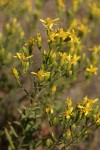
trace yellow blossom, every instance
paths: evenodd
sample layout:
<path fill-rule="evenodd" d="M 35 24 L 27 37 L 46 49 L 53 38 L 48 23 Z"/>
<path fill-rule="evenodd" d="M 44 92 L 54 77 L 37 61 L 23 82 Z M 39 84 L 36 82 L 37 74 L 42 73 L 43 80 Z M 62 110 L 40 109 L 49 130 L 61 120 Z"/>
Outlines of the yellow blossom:
<path fill-rule="evenodd" d="M 67 59 L 67 53 L 65 52 L 61 53 L 63 52 L 59 52 L 59 54 L 62 59 L 63 60 Z"/>
<path fill-rule="evenodd" d="M 54 111 L 51 105 L 49 105 L 45 108 L 45 112 L 48 114 L 53 114 Z"/>
<path fill-rule="evenodd" d="M 93 99 L 95 100 L 90 99 L 89 100 L 87 96 L 85 96 L 82 102 L 77 105 L 77 108 L 79 108 L 82 114 L 82 111 L 86 117 L 91 111 L 94 103 L 95 103 L 99 100 L 97 99 Z"/>
<path fill-rule="evenodd" d="M 34 38 L 30 38 L 25 44 L 26 47 L 27 45 L 30 46 L 32 45 L 32 47 L 35 43 L 36 45 L 37 40 Z"/>
<path fill-rule="evenodd" d="M 96 75 L 97 73 L 98 68 L 91 64 L 87 69 L 86 67 L 86 71 L 92 74 Z"/>
<path fill-rule="evenodd" d="M 12 70 L 14 75 L 16 79 L 19 79 L 19 74 L 16 68 L 12 68 L 14 69 Z"/>
<path fill-rule="evenodd" d="M 45 19 L 47 20 L 39 19 L 43 24 L 46 28 L 52 30 L 52 27 L 57 24 L 53 23 L 59 20 L 59 18 L 57 18 L 53 20 L 50 18 Z"/>
<path fill-rule="evenodd" d="M 63 42 L 69 35 L 69 32 L 64 31 L 63 28 L 61 28 L 57 30 L 58 36 L 58 37 L 62 38 Z"/>
<path fill-rule="evenodd" d="M 87 26 L 81 23 L 78 28 L 78 29 L 80 33 L 81 35 L 81 33 L 85 35 L 91 31 Z"/>
<path fill-rule="evenodd" d="M 79 1 L 80 0 L 74 0 L 72 1 L 73 5 L 73 11 L 76 11 L 78 7 Z"/>
<path fill-rule="evenodd" d="M 31 72 L 31 74 L 36 75 L 37 75 L 39 81 L 42 81 L 44 78 L 47 79 L 50 77 L 50 72 L 44 72 L 43 70 L 39 70 L 37 73 L 33 72 Z"/>
<path fill-rule="evenodd" d="M 100 9 L 95 2 L 91 3 L 88 3 L 88 5 L 92 14 L 92 15 L 96 17 L 97 15 L 97 17 L 100 16 Z"/>
<path fill-rule="evenodd" d="M 22 32 L 20 34 L 21 38 L 23 38 L 25 34 L 24 31 L 20 31 Z"/>
<path fill-rule="evenodd" d="M 73 108 L 73 107 L 68 108 L 70 109 L 66 109 L 65 114 L 66 119 L 68 119 L 69 120 L 72 114 Z"/>
<path fill-rule="evenodd" d="M 66 133 L 67 140 L 68 139 L 70 139 L 71 135 L 72 134 L 70 129 L 68 129 Z"/>
<path fill-rule="evenodd" d="M 55 84 L 52 88 L 52 92 L 55 93 L 56 92 L 56 88 Z"/>
<path fill-rule="evenodd" d="M 72 62 L 72 58 L 71 54 L 68 54 L 67 57 L 67 61 L 69 64 L 73 64 L 72 63 L 71 60 Z"/>
<path fill-rule="evenodd" d="M 99 117 L 96 121 L 96 124 L 99 125 L 100 125 L 100 119 Z"/>
<path fill-rule="evenodd" d="M 71 98 L 67 98 L 66 102 L 65 102 L 69 108 L 70 106 L 71 108 L 72 103 L 72 99 Z"/>
<path fill-rule="evenodd" d="M 58 34 L 54 32 L 52 32 L 49 34 L 49 38 L 48 42 L 53 41 L 51 42 L 55 41 L 55 37 L 56 38 Z"/>
<path fill-rule="evenodd" d="M 59 52 L 59 54 L 61 58 L 60 66 L 63 66 L 65 64 L 67 63 L 65 62 L 69 61 L 67 59 L 68 57 L 66 52 L 61 53 L 63 52 Z"/>
<path fill-rule="evenodd" d="M 27 0 L 26 0 L 24 6 L 25 4 L 27 9 L 31 14 L 33 9 L 32 5 L 32 1 L 30 0 L 31 1 Z"/>
<path fill-rule="evenodd" d="M 69 30 L 71 30 L 75 28 L 75 26 L 76 28 L 79 22 L 79 20 L 75 19 L 73 19 L 69 28 Z"/>
<path fill-rule="evenodd" d="M 56 58 L 56 53 L 55 53 L 51 51 L 50 56 L 51 54 L 51 58 L 55 60 Z"/>
<path fill-rule="evenodd" d="M 10 24 L 8 22 L 6 25 L 6 29 L 9 33 L 10 29 Z"/>
<path fill-rule="evenodd" d="M 77 36 L 76 35 L 75 31 L 73 29 L 69 36 L 70 40 L 71 38 L 70 43 L 79 43 L 79 40 Z"/>
<path fill-rule="evenodd" d="M 92 49 L 91 47 L 89 50 L 95 53 L 96 53 L 100 52 L 100 45 L 94 45 Z"/>
<path fill-rule="evenodd" d="M 15 53 L 18 55 L 13 57 L 17 58 L 16 57 L 20 59 L 20 60 L 25 62 L 29 59 L 33 57 L 33 55 L 27 56 L 26 57 L 24 53 Z"/>
<path fill-rule="evenodd" d="M 65 8 L 65 4 L 64 4 L 63 0 L 57 0 L 57 4 L 58 8 L 62 9 Z"/>
<path fill-rule="evenodd" d="M 77 62 L 80 58 L 80 56 L 77 56 L 75 53 L 73 57 L 72 56 L 71 64 L 76 65 Z"/>
<path fill-rule="evenodd" d="M 98 101 L 98 98 L 93 100 L 91 99 L 89 99 L 86 104 L 86 107 L 90 107 L 91 106 Z"/>

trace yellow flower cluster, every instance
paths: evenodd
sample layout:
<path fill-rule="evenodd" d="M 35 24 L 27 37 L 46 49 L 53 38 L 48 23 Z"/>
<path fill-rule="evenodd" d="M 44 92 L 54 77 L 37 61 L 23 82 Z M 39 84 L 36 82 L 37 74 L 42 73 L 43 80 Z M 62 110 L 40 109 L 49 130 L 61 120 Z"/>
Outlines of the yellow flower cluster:
<path fill-rule="evenodd" d="M 52 113 L 53 115 L 54 111 L 51 105 L 48 105 L 45 109 L 45 111 L 46 113 L 51 115 Z"/>
<path fill-rule="evenodd" d="M 18 55 L 13 57 L 17 58 L 23 62 L 29 61 L 27 60 L 33 57 L 33 55 L 27 56 L 26 57 L 24 53 L 17 53 L 15 54 Z"/>
<path fill-rule="evenodd" d="M 67 106 L 65 113 L 65 116 L 68 121 L 71 117 L 73 110 L 72 103 L 72 99 L 71 98 L 67 98 L 66 102 L 65 102 Z"/>
<path fill-rule="evenodd" d="M 45 72 L 45 71 L 41 69 L 41 71 L 40 69 L 37 73 L 35 72 L 31 72 L 32 75 L 36 75 L 38 78 L 38 79 L 40 82 L 44 80 L 45 78 L 45 80 L 49 79 L 50 75 L 50 72 Z"/>
<path fill-rule="evenodd" d="M 66 133 L 66 138 L 69 139 L 71 138 L 72 133 L 70 129 L 68 129 Z"/>
<path fill-rule="evenodd" d="M 56 91 L 56 85 L 52 86 L 52 92 L 55 93 Z"/>
<path fill-rule="evenodd" d="M 89 115 L 90 111 L 91 112 L 93 105 L 94 104 L 99 100 L 97 99 L 92 100 L 94 99 L 90 99 L 86 96 L 85 96 L 82 102 L 77 105 L 77 108 L 81 111 L 79 112 L 84 113 L 85 116 Z"/>
<path fill-rule="evenodd" d="M 83 1 L 84 0 L 72 0 L 72 10 L 74 14 L 77 10 L 78 10 L 80 5 Z"/>
<path fill-rule="evenodd" d="M 12 68 L 14 69 L 12 70 L 15 78 L 18 80 L 19 78 L 19 74 L 16 68 Z"/>
<path fill-rule="evenodd" d="M 99 17 L 100 15 L 100 9 L 97 5 L 96 2 L 90 3 L 89 1 L 88 4 L 90 11 L 92 16 L 93 14 L 93 17 Z"/>
<path fill-rule="evenodd" d="M 59 54 L 61 58 L 60 66 L 62 66 L 66 64 L 72 65 L 76 65 L 78 61 L 80 58 L 80 56 L 77 56 L 75 53 L 73 56 L 64 52 L 59 52 Z"/>
<path fill-rule="evenodd" d="M 88 22 L 87 18 L 83 18 L 81 22 L 80 20 L 75 18 L 75 20 L 74 18 L 71 22 L 70 28 L 69 26 L 69 31 L 71 31 L 73 29 L 76 31 L 79 36 L 79 37 L 83 37 L 92 31 L 88 28 L 88 25 L 87 27 Z"/>
<path fill-rule="evenodd" d="M 57 0 L 57 3 L 58 9 L 64 9 L 65 8 L 65 4 L 64 4 L 63 0 Z"/>
<path fill-rule="evenodd" d="M 50 18 L 45 19 L 47 20 L 40 19 L 40 20 L 46 28 L 48 30 L 52 30 L 53 26 L 57 24 L 53 23 L 59 20 L 59 18 L 57 18 L 53 20 Z"/>
<path fill-rule="evenodd" d="M 91 64 L 90 66 L 86 68 L 86 70 L 89 74 L 93 74 L 96 75 L 97 73 L 98 68 Z"/>

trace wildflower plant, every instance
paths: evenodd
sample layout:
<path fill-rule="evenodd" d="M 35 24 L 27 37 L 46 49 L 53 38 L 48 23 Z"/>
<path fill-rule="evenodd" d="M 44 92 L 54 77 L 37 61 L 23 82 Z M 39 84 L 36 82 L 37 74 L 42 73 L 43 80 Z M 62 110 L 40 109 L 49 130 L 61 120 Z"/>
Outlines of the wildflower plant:
<path fill-rule="evenodd" d="M 47 37 L 48 50 L 43 50 L 42 36 L 43 35 L 39 34 L 30 40 L 25 44 L 23 49 L 21 53 L 16 53 L 15 59 L 17 58 L 21 65 L 19 69 L 13 67 L 13 73 L 19 86 L 24 90 L 27 96 L 27 100 L 30 100 L 29 104 L 21 110 L 19 108 L 20 117 L 20 121 L 16 121 L 12 124 L 15 124 L 15 128 L 10 124 L 10 132 L 5 128 L 5 132 L 8 139 L 10 145 L 8 146 L 12 149 L 22 149 L 20 148 L 29 149 L 36 149 L 39 145 L 46 147 L 46 149 L 55 149 L 59 144 L 61 147 L 61 149 L 66 149 L 70 147 L 70 145 L 84 140 L 88 135 L 91 129 L 95 131 L 100 125 L 99 113 L 99 109 L 98 104 L 95 108 L 94 106 L 98 99 L 91 99 L 86 96 L 75 105 L 74 106 L 72 98 L 67 98 L 65 102 L 62 100 L 62 107 L 57 107 L 58 99 L 58 89 L 60 89 L 59 93 L 61 94 L 64 88 L 70 86 L 76 82 L 77 82 L 80 73 L 80 71 L 86 80 L 97 74 L 98 69 L 97 64 L 92 58 L 88 58 L 87 54 L 84 54 L 84 46 L 81 40 L 82 40 L 77 31 L 78 28 L 74 29 L 67 29 L 59 28 L 56 22 L 60 19 L 55 19 L 47 18 L 46 20 L 40 19 L 45 28 L 47 32 Z M 40 67 L 36 72 L 34 69 L 34 53 L 32 53 L 32 48 L 36 45 L 41 53 L 42 59 L 42 63 Z M 22 75 L 28 72 L 31 75 L 33 84 L 32 91 L 31 93 L 25 88 L 21 81 Z M 43 123 L 48 125 L 48 132 L 44 136 L 42 132 L 42 127 Z M 59 135 L 55 132 L 56 126 L 60 126 L 61 128 Z M 18 126 L 20 130 L 20 133 L 16 130 L 16 126 Z M 92 54 L 95 58 L 93 49 L 91 48 Z M 13 136 L 15 137 L 15 141 L 13 141 Z M 31 45 L 31 51 L 29 50 Z M 56 25 L 56 28 L 53 27 Z"/>

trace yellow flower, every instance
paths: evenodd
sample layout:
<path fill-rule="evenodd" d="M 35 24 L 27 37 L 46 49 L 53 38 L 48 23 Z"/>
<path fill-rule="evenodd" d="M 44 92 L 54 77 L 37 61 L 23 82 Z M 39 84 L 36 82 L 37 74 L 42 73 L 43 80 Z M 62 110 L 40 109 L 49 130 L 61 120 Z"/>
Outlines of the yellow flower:
<path fill-rule="evenodd" d="M 100 50 L 100 45 L 94 45 L 92 49 L 91 47 L 89 50 L 95 53 L 98 53 Z"/>
<path fill-rule="evenodd" d="M 38 71 L 37 76 L 38 74 L 39 81 L 40 81 L 45 78 L 48 79 L 50 76 L 50 72 L 43 72 L 43 70 L 39 70 L 41 71 Z"/>
<path fill-rule="evenodd" d="M 14 69 L 12 70 L 14 75 L 16 79 L 19 79 L 19 74 L 16 68 L 12 68 Z"/>
<path fill-rule="evenodd" d="M 88 5 L 93 16 L 95 16 L 99 17 L 100 15 L 100 9 L 95 2 L 91 3 L 88 3 Z"/>
<path fill-rule="evenodd" d="M 80 58 L 80 56 L 77 56 L 75 53 L 73 57 L 72 56 L 71 64 L 76 65 L 77 62 Z"/>
<path fill-rule="evenodd" d="M 56 92 L 56 88 L 55 84 L 52 88 L 52 92 L 55 93 Z"/>
<path fill-rule="evenodd" d="M 63 28 L 61 28 L 57 30 L 58 36 L 58 37 L 62 38 L 63 42 L 69 35 L 69 32 L 64 31 Z"/>
<path fill-rule="evenodd" d="M 34 46 L 32 45 L 36 44 L 37 40 L 34 38 L 30 38 L 25 44 L 25 46 L 29 45 L 27 46 Z"/>
<path fill-rule="evenodd" d="M 69 120 L 72 114 L 73 108 L 73 107 L 68 108 L 70 109 L 66 109 L 65 114 L 66 119 L 68 119 Z"/>
<path fill-rule="evenodd" d="M 24 53 L 15 53 L 18 55 L 13 57 L 17 58 L 16 57 L 22 61 L 26 62 L 27 60 L 33 57 L 33 55 L 27 56 L 26 57 Z"/>
<path fill-rule="evenodd" d="M 91 31 L 87 26 L 81 23 L 78 28 L 79 32 L 85 35 Z"/>
<path fill-rule="evenodd" d="M 64 4 L 63 0 L 57 0 L 57 4 L 58 8 L 62 9 L 65 8 L 65 4 Z"/>
<path fill-rule="evenodd" d="M 91 112 L 92 108 L 90 107 L 84 107 L 83 111 L 85 116 L 86 116 Z"/>
<path fill-rule="evenodd" d="M 53 23 L 59 20 L 59 18 L 57 18 L 53 20 L 50 18 L 45 19 L 47 20 L 39 19 L 43 24 L 46 28 L 52 30 L 52 27 L 57 24 Z"/>
<path fill-rule="evenodd" d="M 51 105 L 49 105 L 45 108 L 45 112 L 48 114 L 53 114 L 54 112 L 54 111 Z"/>
<path fill-rule="evenodd" d="M 70 107 L 72 106 L 72 99 L 71 98 L 67 98 L 66 102 L 65 102 L 69 108 Z"/>
<path fill-rule="evenodd" d="M 92 74 L 96 75 L 97 73 L 98 68 L 91 64 L 87 69 L 86 67 L 86 71 Z"/>
<path fill-rule="evenodd" d="M 51 58 L 55 60 L 56 58 L 56 53 L 55 53 L 51 51 L 50 56 L 51 54 Z"/>
<path fill-rule="evenodd" d="M 89 99 L 86 104 L 86 107 L 90 107 L 95 103 L 99 100 L 97 99 L 93 99 L 95 100 Z"/>
<path fill-rule="evenodd" d="M 71 63 L 72 59 L 72 57 L 69 53 L 67 56 L 67 62 L 70 64 L 72 64 L 72 61 Z"/>
<path fill-rule="evenodd" d="M 55 41 L 55 37 L 56 38 L 58 34 L 54 32 L 52 32 L 49 34 L 49 38 L 48 42 L 53 41 L 51 42 Z"/>
<path fill-rule="evenodd" d="M 30 1 L 26 0 L 24 4 L 24 6 L 25 4 L 27 9 L 31 14 L 33 9 L 32 5 L 32 1 Z"/>
<path fill-rule="evenodd" d="M 66 133 L 67 140 L 68 139 L 70 139 L 71 135 L 72 134 L 70 129 L 68 129 Z"/>
<path fill-rule="evenodd" d="M 79 43 L 79 39 L 78 39 L 74 30 L 73 29 L 69 36 L 70 40 L 71 38 L 70 42 L 73 43 Z"/>
<path fill-rule="evenodd" d="M 9 33 L 10 29 L 11 28 L 9 23 L 7 23 L 6 25 L 6 29 Z"/>
<path fill-rule="evenodd" d="M 43 70 L 39 70 L 37 73 L 33 72 L 31 72 L 31 74 L 36 75 L 37 75 L 39 81 L 42 81 L 44 78 L 47 79 L 50 77 L 50 72 L 44 72 Z"/>
<path fill-rule="evenodd" d="M 88 98 L 86 95 L 83 100 L 80 104 L 77 105 L 77 108 L 79 108 L 81 113 L 85 113 L 84 114 L 86 117 L 91 111 L 94 103 L 95 103 L 99 100 L 97 99 L 93 99 L 95 100 L 89 99 Z"/>
<path fill-rule="evenodd" d="M 100 125 L 100 119 L 99 117 L 96 121 L 96 124 L 99 125 Z"/>
<path fill-rule="evenodd" d="M 90 113 L 91 109 L 92 111 L 91 107 L 81 106 L 83 105 L 76 105 L 78 106 L 76 107 L 80 109 L 80 113 L 84 113 L 85 117 L 86 116 Z"/>
<path fill-rule="evenodd" d="M 20 34 L 21 38 L 23 38 L 25 34 L 24 31 L 20 31 L 22 32 Z"/>
<path fill-rule="evenodd" d="M 65 52 L 61 53 L 63 52 L 59 52 L 59 54 L 62 59 L 63 60 L 67 59 L 67 53 Z"/>
<path fill-rule="evenodd" d="M 70 31 L 75 28 L 76 28 L 79 22 L 79 20 L 77 19 L 73 19 L 69 28 Z"/>
<path fill-rule="evenodd" d="M 73 10 L 76 11 L 78 7 L 79 1 L 80 0 L 73 0 Z"/>

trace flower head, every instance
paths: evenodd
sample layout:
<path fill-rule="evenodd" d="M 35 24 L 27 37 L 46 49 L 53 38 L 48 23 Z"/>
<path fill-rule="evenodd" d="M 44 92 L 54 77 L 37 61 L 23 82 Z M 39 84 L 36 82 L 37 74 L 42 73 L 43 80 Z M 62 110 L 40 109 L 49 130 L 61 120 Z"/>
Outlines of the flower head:
<path fill-rule="evenodd" d="M 51 105 L 49 105 L 45 108 L 45 112 L 48 114 L 53 114 L 54 111 Z"/>
<path fill-rule="evenodd" d="M 57 5 L 59 9 L 64 9 L 65 8 L 65 4 L 64 4 L 63 0 L 57 0 Z"/>
<path fill-rule="evenodd" d="M 14 69 L 12 70 L 14 75 L 16 79 L 19 79 L 19 74 L 16 68 L 12 68 Z"/>
<path fill-rule="evenodd" d="M 22 61 L 23 62 L 29 61 L 27 60 L 33 57 L 33 55 L 27 56 L 26 57 L 24 53 L 16 53 L 17 56 L 13 56 L 16 58 L 16 57 Z"/>
<path fill-rule="evenodd" d="M 97 99 L 93 99 L 95 100 L 90 99 L 86 96 L 85 96 L 82 102 L 77 105 L 77 108 L 81 111 L 79 112 L 84 113 L 85 117 L 86 116 L 91 112 L 93 105 L 94 104 L 99 100 Z"/>
<path fill-rule="evenodd" d="M 65 102 L 69 108 L 70 107 L 72 106 L 72 99 L 71 98 L 67 98 L 66 102 Z"/>
<path fill-rule="evenodd" d="M 70 129 L 68 129 L 66 133 L 67 140 L 68 139 L 70 139 L 71 135 L 72 134 Z"/>
<path fill-rule="evenodd" d="M 73 109 L 73 107 L 69 107 L 71 108 L 66 109 L 65 114 L 66 119 L 69 120 L 71 117 Z"/>
<path fill-rule="evenodd" d="M 96 75 L 97 73 L 98 68 L 91 64 L 90 66 L 86 68 L 86 71 L 89 73 Z"/>
<path fill-rule="evenodd" d="M 44 72 L 42 69 L 40 70 L 36 73 L 35 72 L 31 72 L 31 74 L 36 75 L 37 75 L 39 81 L 42 81 L 44 78 L 47 79 L 50 77 L 50 72 Z"/>
<path fill-rule="evenodd" d="M 52 88 L 52 92 L 55 93 L 56 91 L 56 86 L 55 84 Z"/>
<path fill-rule="evenodd" d="M 59 18 L 57 18 L 53 20 L 50 18 L 45 19 L 47 20 L 39 19 L 43 24 L 46 28 L 52 30 L 52 27 L 57 24 L 53 23 L 59 20 Z"/>

